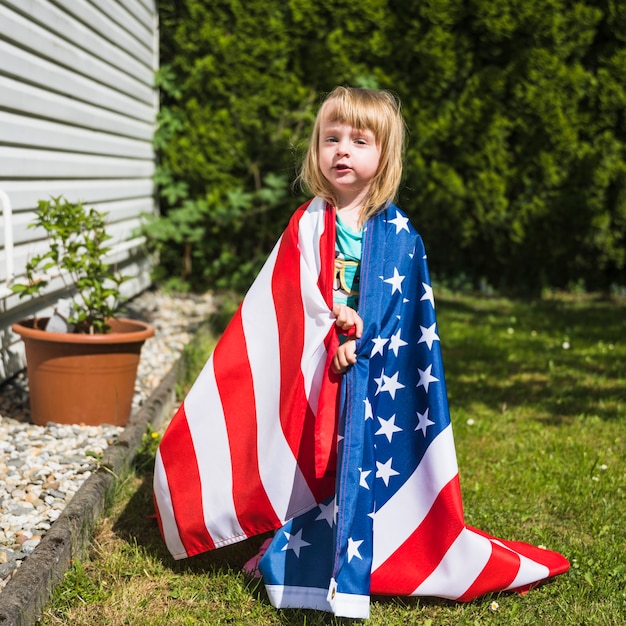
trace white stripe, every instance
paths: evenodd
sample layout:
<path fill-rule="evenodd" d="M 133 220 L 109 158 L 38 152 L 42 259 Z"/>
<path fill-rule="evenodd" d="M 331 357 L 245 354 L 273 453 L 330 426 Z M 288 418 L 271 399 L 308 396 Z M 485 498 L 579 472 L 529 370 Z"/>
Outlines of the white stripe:
<path fill-rule="evenodd" d="M 548 578 L 550 576 L 550 572 L 549 568 L 531 559 L 512 550 L 512 551 L 520 557 L 520 568 L 514 580 L 506 589 L 509 590 L 524 586 L 534 582 Z"/>
<path fill-rule="evenodd" d="M 159 450 L 157 450 L 154 471 L 154 493 L 162 525 L 165 542 L 174 559 L 178 559 L 187 558 L 187 554 L 180 537 L 174 516 L 170 492 L 161 455 Z"/>
<path fill-rule="evenodd" d="M 390 557 L 411 535 L 426 516 L 442 488 L 458 474 L 458 469 L 451 425 L 447 426 L 431 443 L 417 468 L 405 483 L 391 499 L 374 514 L 374 538 L 372 572 L 374 571 Z"/>
<path fill-rule="evenodd" d="M 274 584 L 272 585 L 267 584 L 265 587 L 271 604 L 276 608 L 306 608 L 332 612 L 329 602 L 326 598 L 328 590 L 319 588 L 309 587 L 287 586 Z"/>
<path fill-rule="evenodd" d="M 312 587 L 287 586 L 286 585 L 265 585 L 270 602 L 275 608 L 299 608 L 314 609 L 333 613 L 337 616 L 358 619 L 368 619 L 370 615 L 370 598 L 366 595 L 336 593 L 332 604 L 327 600 L 328 590 Z"/>
<path fill-rule="evenodd" d="M 453 599 L 461 597 L 480 574 L 489 560 L 492 553 L 492 546 L 490 540 L 465 528 L 453 543 L 435 570 L 411 595 L 429 595 Z"/>
<path fill-rule="evenodd" d="M 224 415 L 215 377 L 212 355 L 204 367 L 184 401 L 184 407 L 195 452 L 202 490 L 202 505 L 206 528 L 216 544 L 224 542 L 232 542 L 233 537 L 241 537 L 244 533 L 238 522 L 232 492 L 233 483 L 230 450 Z"/>
<path fill-rule="evenodd" d="M 312 411 L 316 414 L 327 357 L 324 341 L 334 322 L 329 308 L 318 286 L 318 282 L 321 271 L 320 242 L 325 230 L 325 201 L 315 198 L 308 207 L 299 224 L 299 247 L 301 252 L 300 275 L 301 296 L 304 307 L 304 343 L 301 361 L 301 369 L 304 378 L 305 392 Z"/>
<path fill-rule="evenodd" d="M 273 273 L 279 246 L 279 241 L 245 299 L 242 308 L 242 321 L 252 375 L 257 413 L 259 473 L 264 487 L 276 514 L 283 522 L 298 512 L 311 507 L 315 502 L 289 445 L 283 434 L 280 418 L 280 384 L 281 377 L 278 327 L 271 286 Z"/>

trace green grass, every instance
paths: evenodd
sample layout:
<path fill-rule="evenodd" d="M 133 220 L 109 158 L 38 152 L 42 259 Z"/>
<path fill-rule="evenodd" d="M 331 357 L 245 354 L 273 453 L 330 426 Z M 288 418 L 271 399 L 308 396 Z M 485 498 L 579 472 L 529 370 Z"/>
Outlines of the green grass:
<path fill-rule="evenodd" d="M 626 445 L 626 302 L 589 297 L 555 297 L 533 302 L 446 294 L 439 294 L 438 313 L 467 523 L 500 537 L 537 543 L 564 553 L 572 563 L 571 571 L 523 596 L 515 594 L 490 595 L 466 605 L 430 598 L 373 598 L 370 621 L 335 619 L 323 612 L 273 609 L 261 584 L 248 581 L 240 572 L 241 565 L 255 553 L 262 537 L 183 561 L 173 561 L 164 547 L 153 517 L 151 484 L 153 455 L 158 439 L 149 434 L 134 471 L 119 485 L 105 517 L 99 522 L 90 556 L 74 564 L 42 617 L 40 625 L 74 624 L 189 625 L 201 624 L 276 625 L 370 624 L 375 626 L 404 624 L 414 626 L 501 624 L 514 625 L 621 625 L 626 622 L 626 509 L 625 503 Z M 188 352 L 187 365 L 196 372 L 213 344 L 212 332 L 204 331 Z"/>

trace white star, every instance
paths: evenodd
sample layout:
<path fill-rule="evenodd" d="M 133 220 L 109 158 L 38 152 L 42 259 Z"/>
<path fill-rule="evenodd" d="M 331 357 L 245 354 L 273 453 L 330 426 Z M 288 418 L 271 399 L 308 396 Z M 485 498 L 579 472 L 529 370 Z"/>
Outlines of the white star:
<path fill-rule="evenodd" d="M 397 390 L 405 387 L 406 386 L 398 381 L 399 372 L 396 372 L 393 376 L 389 377 L 383 374 L 382 373 L 383 383 L 380 387 L 380 392 L 385 391 L 389 392 L 392 398 L 395 399 L 395 394 Z M 378 389 L 377 392 L 378 395 Z"/>
<path fill-rule="evenodd" d="M 385 435 L 390 443 L 392 440 L 393 433 L 402 431 L 402 429 L 395 425 L 395 421 L 396 415 L 394 414 L 387 420 L 380 417 L 377 417 L 381 425 L 378 431 L 375 432 L 375 435 Z"/>
<path fill-rule="evenodd" d="M 320 509 L 320 514 L 317 516 L 315 521 L 325 520 L 332 529 L 335 515 L 335 504 L 333 500 L 329 504 L 325 504 L 321 503 L 318 505 Z"/>
<path fill-rule="evenodd" d="M 402 329 L 398 329 L 397 333 L 391 337 L 391 341 L 389 349 L 394 351 L 395 356 L 397 357 L 399 348 L 408 345 L 405 341 L 400 338 L 401 330 Z"/>
<path fill-rule="evenodd" d="M 386 486 L 388 486 L 390 477 L 400 473 L 391 468 L 392 458 L 390 458 L 385 464 L 381 463 L 377 461 L 376 464 L 377 465 L 376 478 L 382 478 Z"/>
<path fill-rule="evenodd" d="M 434 341 L 439 341 L 439 337 L 435 331 L 436 323 L 433 323 L 428 329 L 420 325 L 420 327 L 422 334 L 418 342 L 419 343 L 425 342 L 430 350 Z"/>
<path fill-rule="evenodd" d="M 425 283 L 422 283 L 422 287 L 424 288 L 424 293 L 420 299 L 420 301 L 424 301 L 426 300 L 430 302 L 432 307 L 434 308 L 434 298 L 433 291 L 431 286 Z"/>
<path fill-rule="evenodd" d="M 364 401 L 365 405 L 365 415 L 364 420 L 373 419 L 373 413 L 372 409 L 371 404 L 368 398 L 367 397 Z"/>
<path fill-rule="evenodd" d="M 388 338 L 383 338 L 379 336 L 376 338 L 372 339 L 373 343 L 374 343 L 374 347 L 370 355 L 372 357 L 377 354 L 383 354 L 383 349 L 386 344 L 389 340 Z"/>
<path fill-rule="evenodd" d="M 401 230 L 405 230 L 409 233 L 408 222 L 408 218 L 401 215 L 400 212 L 396 211 L 396 217 L 388 222 L 395 224 L 396 230 L 397 235 Z"/>
<path fill-rule="evenodd" d="M 293 550 L 299 559 L 300 549 L 304 547 L 311 545 L 311 544 L 301 539 L 302 532 L 301 528 L 294 536 L 284 531 L 283 532 L 287 539 L 288 539 L 288 543 L 280 550 L 285 551 L 289 549 Z"/>
<path fill-rule="evenodd" d="M 432 382 L 439 382 L 439 379 L 431 375 L 432 365 L 429 365 L 426 370 L 422 370 L 418 368 L 419 376 L 420 374 L 420 379 L 416 387 L 423 386 L 425 389 L 426 393 L 428 393 L 429 385 Z"/>
<path fill-rule="evenodd" d="M 402 294 L 402 289 L 401 284 L 405 277 L 405 276 L 400 276 L 396 267 L 394 267 L 394 273 L 393 277 L 384 280 L 384 282 L 392 284 L 392 294 L 398 291 Z"/>
<path fill-rule="evenodd" d="M 418 420 L 418 424 L 414 431 L 416 431 L 421 429 L 424 437 L 426 436 L 426 431 L 428 426 L 436 424 L 428 418 L 429 413 L 428 407 L 423 414 L 417 412 Z"/>
<path fill-rule="evenodd" d="M 362 556 L 360 555 L 359 548 L 364 540 L 355 541 L 351 538 L 348 538 L 348 546 L 347 548 L 348 560 L 349 563 L 354 556 L 362 560 Z"/>
<path fill-rule="evenodd" d="M 363 468 L 359 468 L 360 474 L 360 486 L 361 486 L 369 490 L 369 486 L 367 483 L 366 478 L 371 474 L 371 470 L 367 470 L 365 471 L 361 469 Z"/>

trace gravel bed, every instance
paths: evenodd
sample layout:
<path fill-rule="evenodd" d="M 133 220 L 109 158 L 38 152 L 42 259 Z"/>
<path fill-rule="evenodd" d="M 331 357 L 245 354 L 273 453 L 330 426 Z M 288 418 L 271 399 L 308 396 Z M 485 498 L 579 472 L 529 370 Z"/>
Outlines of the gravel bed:
<path fill-rule="evenodd" d="M 22 373 L 0 387 L 0 591 L 21 564 L 36 547 L 82 484 L 91 474 L 107 446 L 117 439 L 124 428 L 112 426 L 97 426 L 49 424 L 45 427 L 33 425 L 30 421 L 27 377 Z M 148 290 L 126 305 L 126 316 L 146 321 L 155 326 L 155 336 L 147 341 L 142 350 L 133 404 L 134 411 L 143 404 L 176 362 L 194 332 L 215 309 L 212 295 L 168 295 L 157 290 Z"/>

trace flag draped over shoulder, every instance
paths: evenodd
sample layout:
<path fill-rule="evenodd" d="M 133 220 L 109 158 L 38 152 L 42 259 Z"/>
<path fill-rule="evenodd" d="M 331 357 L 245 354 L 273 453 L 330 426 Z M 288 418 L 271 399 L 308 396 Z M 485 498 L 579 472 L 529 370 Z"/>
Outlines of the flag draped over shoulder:
<path fill-rule="evenodd" d="M 259 566 L 271 601 L 277 607 L 317 608 L 347 617 L 368 617 L 370 594 L 439 596 L 465 602 L 491 591 L 521 589 L 567 570 L 570 564 L 560 554 L 522 543 L 500 540 L 465 525 L 433 298 L 423 243 L 405 215 L 393 205 L 367 222 L 364 233 L 359 312 L 364 321 L 363 336 L 357 342 L 357 362 L 342 378 L 340 395 L 328 367 L 337 339 L 331 315 L 334 244 L 334 212 L 317 198 L 296 213 L 168 429 L 158 451 L 155 472 L 155 496 L 163 535 L 174 558 L 183 558 L 272 529 L 279 529 Z"/>

